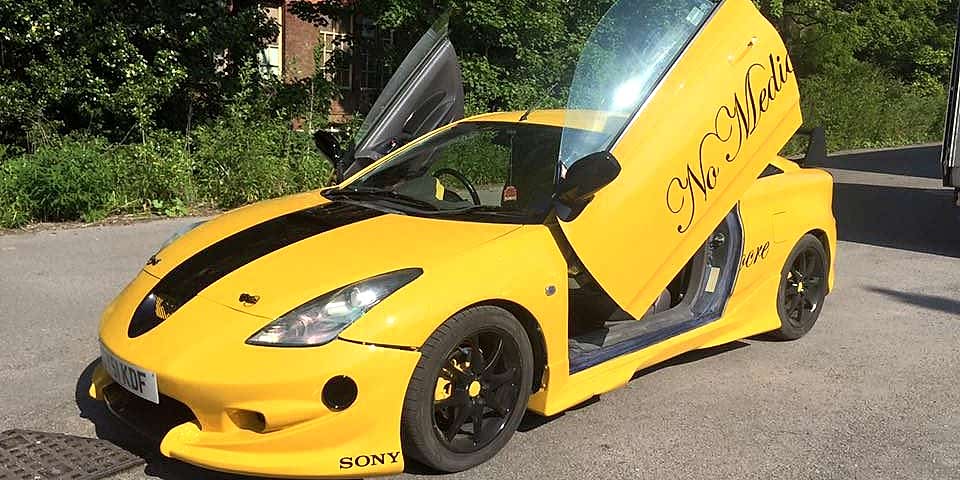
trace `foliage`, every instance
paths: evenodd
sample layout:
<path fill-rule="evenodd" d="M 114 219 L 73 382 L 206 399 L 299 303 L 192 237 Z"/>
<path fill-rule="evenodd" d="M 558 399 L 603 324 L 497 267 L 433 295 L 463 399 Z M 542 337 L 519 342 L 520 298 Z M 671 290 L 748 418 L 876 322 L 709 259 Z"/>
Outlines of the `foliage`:
<path fill-rule="evenodd" d="M 451 168 L 461 173 L 477 187 L 503 186 L 507 179 L 511 152 L 509 147 L 498 143 L 496 136 L 496 132 L 480 130 L 470 135 L 464 136 L 444 146 L 437 161 L 433 167 L 434 171 L 445 168 Z"/>
<path fill-rule="evenodd" d="M 754 0 L 785 38 L 801 79 L 804 113 L 807 125 L 826 127 L 830 150 L 934 141 L 940 139 L 945 100 L 944 85 L 948 79 L 955 32 L 957 0 Z M 380 27 L 397 33 L 395 57 L 402 57 L 441 12 L 451 11 L 450 35 L 460 57 L 467 94 L 467 113 L 563 106 L 567 93 L 560 85 L 567 85 L 585 39 L 613 1 L 559 0 L 534 1 L 530 0 L 360 0 L 353 5 L 356 11 L 375 20 Z M 344 1 L 300 2 L 296 11 L 307 20 L 322 23 L 326 15 L 335 15 L 345 7 Z M 398 65 L 400 58 L 389 61 Z"/>
<path fill-rule="evenodd" d="M 198 186 L 210 201 L 221 207 L 234 207 L 258 200 L 323 186 L 330 178 L 329 162 L 316 149 L 309 134 L 291 130 L 285 123 L 274 121 L 248 120 L 235 116 L 228 116 L 210 125 L 199 128 L 194 135 L 195 148 L 194 157 L 198 165 Z"/>
<path fill-rule="evenodd" d="M 253 2 L 190 0 L 133 0 L 126 2 L 71 0 L 0 0 L 0 226 L 16 226 L 32 221 L 94 219 L 116 213 L 139 212 L 176 216 L 202 205 L 227 207 L 323 185 L 329 178 L 328 165 L 312 145 L 309 134 L 291 129 L 293 123 L 309 132 L 326 126 L 331 100 L 341 93 L 325 76 L 351 57 L 337 54 L 330 65 L 318 65 L 313 77 L 276 79 L 255 67 L 264 42 L 277 34 L 277 28 Z M 784 36 L 800 77 L 807 126 L 825 126 L 831 150 L 931 141 L 939 138 L 955 30 L 956 0 L 754 0 Z M 467 94 L 467 113 L 564 106 L 570 76 L 585 40 L 613 0 L 303 0 L 291 2 L 294 13 L 321 26 L 328 17 L 351 11 L 373 20 L 382 31 L 393 31 L 393 47 L 358 36 L 347 39 L 352 54 L 371 52 L 395 66 L 440 13 L 451 10 L 451 37 L 460 57 Z M 342 129 L 348 137 L 360 123 L 360 115 Z M 490 178 L 499 172 L 476 172 Z"/>
<path fill-rule="evenodd" d="M 827 74 L 833 75 L 851 68 L 858 63 L 870 64 L 902 81 L 918 86 L 933 86 L 948 79 L 955 29 L 957 0 L 880 0 L 860 1 L 838 0 L 764 0 L 759 2 L 763 11 L 770 17 L 785 38 L 799 69 L 804 75 Z"/>
<path fill-rule="evenodd" d="M 918 89 L 869 64 L 855 63 L 846 70 L 817 74 L 801 80 L 801 92 L 806 125 L 823 127 L 827 132 L 828 149 L 834 151 L 843 149 L 888 147 L 936 141 L 943 137 L 942 123 L 945 116 L 945 101 L 946 93 L 938 83 L 929 90 Z"/>
<path fill-rule="evenodd" d="M 396 46 L 388 63 L 397 66 L 404 55 L 442 12 L 451 11 L 450 35 L 460 58 L 465 86 L 468 92 L 466 105 L 468 114 L 500 110 L 525 109 L 532 106 L 560 106 L 565 95 L 561 86 L 568 84 L 582 44 L 606 9 L 613 4 L 613 0 L 446 0 L 439 2 L 432 0 L 359 0 L 355 4 L 356 11 L 374 20 L 381 29 L 393 31 Z M 325 21 L 323 16 L 336 15 L 343 7 L 343 1 L 321 2 L 296 1 L 294 9 L 300 17 L 319 24 Z M 358 38 L 351 38 L 352 43 L 363 42 Z"/>
<path fill-rule="evenodd" d="M 25 145 L 23 134 L 31 125 L 55 118 L 64 132 L 83 129 L 120 141 L 134 128 L 144 133 L 154 126 L 183 131 L 193 124 L 218 116 L 227 100 L 240 86 L 238 70 L 256 57 L 265 39 L 276 35 L 276 27 L 252 1 L 245 8 L 228 7 L 228 3 L 203 0 L 138 0 L 119 2 L 68 0 L 0 0 L 0 139 L 3 143 Z"/>
<path fill-rule="evenodd" d="M 32 221 L 97 220 L 111 214 L 130 213 L 150 213 L 171 216 L 184 215 L 197 205 L 228 207 L 323 186 L 328 182 L 330 174 L 326 161 L 312 146 L 312 139 L 308 134 L 291 130 L 285 120 L 251 120 L 235 116 L 228 116 L 214 124 L 201 126 L 191 136 L 155 129 L 141 144 L 115 145 L 103 138 L 76 134 L 55 137 L 35 147 L 31 153 L 10 157 L 0 163 L 0 227 L 16 227 Z"/>

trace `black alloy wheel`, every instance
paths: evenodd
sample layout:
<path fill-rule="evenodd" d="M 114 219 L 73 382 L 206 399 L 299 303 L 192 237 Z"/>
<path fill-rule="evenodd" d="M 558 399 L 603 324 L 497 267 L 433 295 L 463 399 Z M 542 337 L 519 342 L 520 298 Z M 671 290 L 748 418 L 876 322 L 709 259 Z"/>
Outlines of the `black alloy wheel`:
<path fill-rule="evenodd" d="M 515 339 L 503 330 L 492 328 L 477 333 L 467 338 L 450 352 L 440 370 L 434 402 L 434 431 L 438 438 L 449 450 L 460 453 L 474 453 L 489 444 L 505 427 L 520 393 L 521 372 L 519 347 Z"/>
<path fill-rule="evenodd" d="M 424 344 L 420 360 L 412 376 L 404 403 L 401 431 L 404 453 L 429 467 L 446 472 L 462 471 L 482 463 L 492 457 L 509 441 L 523 417 L 533 384 L 533 352 L 524 328 L 509 312 L 498 307 L 482 306 L 464 310 L 443 323 Z"/>
<path fill-rule="evenodd" d="M 801 239 L 789 256 L 781 274 L 781 282 L 778 294 L 778 311 L 781 321 L 781 328 L 773 333 L 775 337 L 786 340 L 793 340 L 801 338 L 813 327 L 819 317 L 827 292 L 828 258 L 822 243 L 815 237 L 808 234 Z"/>

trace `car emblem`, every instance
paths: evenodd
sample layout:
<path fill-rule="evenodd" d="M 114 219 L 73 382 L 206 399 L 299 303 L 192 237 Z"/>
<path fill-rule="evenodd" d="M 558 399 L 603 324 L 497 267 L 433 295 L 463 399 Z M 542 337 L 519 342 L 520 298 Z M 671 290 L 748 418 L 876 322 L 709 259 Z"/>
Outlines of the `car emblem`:
<path fill-rule="evenodd" d="M 239 297 L 239 301 L 246 306 L 251 306 L 256 304 L 260 301 L 260 296 L 248 294 L 249 293 L 241 293 Z"/>
<path fill-rule="evenodd" d="M 146 264 L 149 266 L 155 266 L 159 264 L 161 260 L 155 255 L 152 255 L 148 260 Z"/>

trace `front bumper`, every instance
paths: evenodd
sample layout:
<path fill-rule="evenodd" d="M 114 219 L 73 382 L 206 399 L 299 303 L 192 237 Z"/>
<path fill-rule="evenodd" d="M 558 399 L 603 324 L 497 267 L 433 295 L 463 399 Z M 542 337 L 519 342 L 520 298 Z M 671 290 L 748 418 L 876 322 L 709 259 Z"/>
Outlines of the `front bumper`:
<path fill-rule="evenodd" d="M 410 350 L 380 347 L 336 340 L 326 346 L 308 349 L 256 347 L 243 347 L 243 354 L 217 359 L 208 354 L 206 363 L 184 370 L 184 361 L 166 371 L 129 353 L 124 359 L 156 370 L 162 400 L 159 406 L 133 397 L 112 380 L 100 365 L 94 373 L 90 393 L 95 398 L 109 401 L 115 414 L 144 432 L 162 435 L 160 450 L 163 455 L 207 468 L 226 472 L 289 478 L 329 478 L 373 476 L 400 473 L 403 469 L 399 430 L 402 407 L 407 385 L 420 354 Z M 327 380 L 342 375 L 352 378 L 358 386 L 357 400 L 346 410 L 333 411 L 322 403 L 321 392 Z M 171 410 L 179 410 L 181 417 L 167 415 Z"/>

